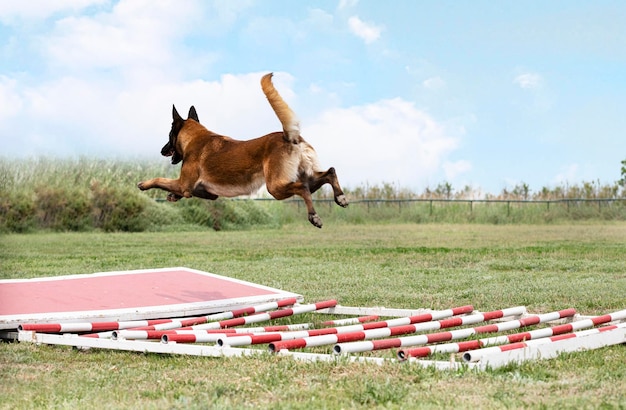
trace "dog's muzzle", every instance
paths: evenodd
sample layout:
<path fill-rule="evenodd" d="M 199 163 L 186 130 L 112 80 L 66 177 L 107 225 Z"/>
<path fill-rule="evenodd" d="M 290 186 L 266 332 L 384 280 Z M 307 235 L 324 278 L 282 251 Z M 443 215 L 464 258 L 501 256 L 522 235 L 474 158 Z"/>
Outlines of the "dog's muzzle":
<path fill-rule="evenodd" d="M 161 153 L 162 155 L 168 157 L 173 156 L 173 155 L 175 152 L 174 148 L 172 147 L 170 143 L 168 143 L 162 148 Z"/>

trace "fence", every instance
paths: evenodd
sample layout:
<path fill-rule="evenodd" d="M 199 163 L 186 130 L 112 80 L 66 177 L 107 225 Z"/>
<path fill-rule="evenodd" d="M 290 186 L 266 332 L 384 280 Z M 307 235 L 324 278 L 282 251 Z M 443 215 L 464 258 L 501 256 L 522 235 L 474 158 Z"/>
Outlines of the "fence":
<path fill-rule="evenodd" d="M 581 219 L 597 217 L 604 219 L 626 219 L 626 198 L 599 198 L 595 199 L 577 198 L 570 198 L 550 200 L 493 199 L 459 199 L 422 198 L 418 199 L 358 199 L 350 201 L 350 206 L 361 208 L 368 213 L 383 210 L 392 210 L 397 214 L 408 212 L 417 212 L 430 217 L 434 216 L 438 213 L 462 213 L 477 216 L 490 209 L 491 216 L 499 215 L 509 217 L 513 216 L 517 210 L 529 214 L 537 213 L 544 217 L 550 214 L 554 216 L 560 215 L 566 218 Z M 334 199 L 313 199 L 317 207 L 326 206 L 331 210 L 335 208 Z M 300 198 L 284 201 L 295 205 L 299 210 L 304 207 L 304 203 Z M 271 200 L 264 198 L 257 201 Z"/>
<path fill-rule="evenodd" d="M 369 209 L 374 206 L 378 207 L 382 205 L 391 206 L 397 206 L 398 211 L 416 204 L 428 204 L 431 215 L 436 204 L 466 204 L 470 212 L 474 211 L 474 206 L 478 204 L 505 204 L 509 215 L 512 205 L 524 206 L 529 205 L 545 205 L 547 212 L 552 207 L 557 206 L 566 207 L 568 212 L 572 207 L 591 206 L 595 206 L 601 211 L 603 206 L 607 207 L 616 206 L 626 206 L 626 198 L 610 198 L 588 199 L 580 198 L 549 200 L 529 200 L 507 199 L 436 199 L 359 199 L 350 201 L 350 205 L 359 204 L 364 205 Z M 314 199 L 313 202 L 327 204 L 330 206 L 335 203 L 333 199 Z M 297 203 L 298 207 L 304 206 L 304 202 L 300 199 L 291 199 L 285 202 Z M 258 198 L 257 201 L 263 201 L 272 200 L 271 198 Z"/>

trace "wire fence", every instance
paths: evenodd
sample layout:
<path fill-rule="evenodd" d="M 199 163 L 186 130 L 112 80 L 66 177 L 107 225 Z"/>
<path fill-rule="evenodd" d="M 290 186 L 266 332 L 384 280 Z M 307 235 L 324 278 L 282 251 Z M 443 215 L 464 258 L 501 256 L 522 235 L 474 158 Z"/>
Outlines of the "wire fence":
<path fill-rule="evenodd" d="M 399 212 L 413 207 L 417 204 L 427 205 L 431 213 L 433 213 L 437 205 L 455 204 L 456 205 L 466 205 L 469 212 L 473 212 L 476 206 L 481 204 L 485 205 L 496 204 L 505 205 L 507 210 L 507 214 L 510 214 L 512 207 L 537 206 L 545 207 L 545 211 L 549 211 L 555 207 L 565 208 L 568 212 L 572 209 L 583 207 L 597 207 L 599 212 L 604 208 L 619 206 L 626 206 L 626 198 L 601 198 L 595 199 L 577 198 L 573 198 L 550 200 L 531 200 L 509 199 L 444 199 L 436 198 L 422 199 L 358 199 L 350 201 L 350 205 L 356 205 L 364 207 L 369 210 L 373 208 L 380 208 L 381 206 L 392 207 L 397 207 Z M 332 207 L 334 203 L 334 199 L 314 199 L 313 202 L 317 204 L 327 204 Z M 304 201 L 298 198 L 294 198 L 284 202 L 296 204 L 299 207 L 304 206 Z M 271 198 L 258 198 L 257 201 L 271 201 Z"/>

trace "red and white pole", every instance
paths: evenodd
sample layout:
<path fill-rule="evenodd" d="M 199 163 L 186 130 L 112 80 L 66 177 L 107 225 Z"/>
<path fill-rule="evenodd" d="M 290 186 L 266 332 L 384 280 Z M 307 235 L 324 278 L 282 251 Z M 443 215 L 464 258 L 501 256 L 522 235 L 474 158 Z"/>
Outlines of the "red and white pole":
<path fill-rule="evenodd" d="M 113 331 L 126 329 L 147 330 L 162 330 L 173 329 L 218 320 L 227 319 L 243 315 L 270 310 L 292 305 L 298 302 L 296 298 L 288 298 L 279 301 L 262 304 L 205 316 L 174 319 L 159 319 L 128 321 L 108 322 L 88 322 L 68 323 L 46 324 L 26 324 L 20 325 L 19 330 L 23 330 L 34 331 L 42 333 L 72 333 L 95 332 L 81 335 L 85 337 L 102 338 L 109 338 L 113 336 Z"/>
<path fill-rule="evenodd" d="M 473 329 L 462 329 L 455 331 L 413 336 L 391 339 L 387 339 L 347 343 L 340 343 L 334 346 L 333 351 L 338 354 L 361 352 L 393 348 L 397 347 L 410 346 L 451 340 L 454 337 L 458 338 L 471 336 Z M 364 340 L 418 332 L 458 326 L 476 323 L 500 318 L 510 316 L 520 315 L 526 312 L 525 306 L 519 306 L 495 311 L 488 312 L 434 322 L 422 324 L 422 327 L 413 330 L 407 329 L 401 332 L 365 332 L 357 339 L 356 337 L 350 340 Z"/>
<path fill-rule="evenodd" d="M 573 316 L 576 314 L 576 310 L 572 308 L 544 314 L 529 316 L 521 319 L 483 326 L 473 328 L 471 334 L 492 333 L 504 331 L 538 324 Z M 482 342 L 489 339 L 481 339 L 455 343 L 444 344 L 399 350 L 396 354 L 400 360 L 404 360 L 410 357 L 425 357 L 435 353 L 456 353 L 480 348 Z M 505 339 L 517 337 L 523 333 L 519 333 L 515 335 L 500 336 Z M 527 332 L 523 334 L 530 334 L 533 332 Z M 493 340 L 497 338 L 489 338 Z"/>
<path fill-rule="evenodd" d="M 361 325 L 355 325 L 337 328 L 336 334 L 314 336 L 291 340 L 281 341 L 269 344 L 269 351 L 276 352 L 285 349 L 292 349 L 326 345 L 345 341 L 362 340 L 366 338 L 384 337 L 390 335 L 413 333 L 433 325 L 433 320 L 471 312 L 474 308 L 470 305 L 455 308 L 432 312 L 409 317 L 387 320 L 388 321 L 368 323 Z M 470 316 L 459 317 L 443 320 L 440 322 L 449 322 L 451 326 L 457 326 Z"/>
<path fill-rule="evenodd" d="M 495 338 L 481 339 L 479 347 L 474 348 L 463 354 L 463 359 L 468 362 L 476 362 L 480 361 L 482 357 L 491 354 L 523 347 L 522 342 L 528 340 L 528 344 L 532 339 L 549 341 L 553 337 L 561 337 L 557 340 L 562 340 L 569 333 L 614 321 L 626 319 L 626 310 L 621 310 L 613 313 L 577 321 L 556 326 L 519 334 Z M 485 347 L 486 346 L 500 345 L 506 343 L 512 343 L 504 346 Z"/>
<path fill-rule="evenodd" d="M 294 306 L 291 308 L 283 309 L 270 312 L 262 313 L 215 322 L 207 323 L 202 325 L 198 325 L 195 330 L 202 330 L 227 328 L 266 321 L 270 320 L 314 311 L 322 309 L 336 306 L 337 300 L 328 300 L 312 304 Z M 129 330 L 114 331 L 113 338 L 136 339 L 146 338 L 142 332 L 147 330 L 127 329 Z"/>
<path fill-rule="evenodd" d="M 485 357 L 492 354 L 497 353 L 520 349 L 527 347 L 550 343 L 557 342 L 562 340 L 584 336 L 592 334 L 604 332 L 622 328 L 626 328 L 626 323 L 620 323 L 615 325 L 611 325 L 570 333 L 523 342 L 514 343 L 501 346 L 495 346 L 478 350 L 476 355 L 474 351 L 465 353 L 464 355 L 471 354 L 467 361 L 476 362 Z"/>
<path fill-rule="evenodd" d="M 129 329 L 119 335 L 115 335 L 116 340 L 118 337 L 130 340 L 137 340 L 160 339 L 163 341 L 163 336 L 168 335 L 216 335 L 214 336 L 205 336 L 206 342 L 217 342 L 218 339 L 227 335 L 258 333 L 285 331 L 291 331 L 309 329 L 310 323 L 301 323 L 303 324 L 279 325 L 260 327 L 236 328 L 226 328 L 214 329 L 198 330 L 191 327 L 187 327 L 178 329 L 162 330 L 135 330 Z M 175 338 L 168 341 L 178 341 Z"/>
<path fill-rule="evenodd" d="M 158 324 L 153 326 L 138 328 L 134 328 L 134 330 L 166 330 L 192 326 L 199 325 L 209 322 L 240 317 L 244 315 L 249 315 L 267 311 L 295 304 L 297 300 L 294 298 L 290 298 L 274 302 L 270 302 L 263 304 L 210 315 L 201 317 L 182 319 L 171 319 L 168 323 Z"/>

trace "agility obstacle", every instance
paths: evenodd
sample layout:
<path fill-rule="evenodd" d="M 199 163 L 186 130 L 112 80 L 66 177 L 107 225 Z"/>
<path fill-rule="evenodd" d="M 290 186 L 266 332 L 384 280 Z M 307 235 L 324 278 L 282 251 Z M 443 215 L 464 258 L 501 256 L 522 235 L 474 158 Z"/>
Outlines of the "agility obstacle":
<path fill-rule="evenodd" d="M 334 299 L 305 304 L 300 295 L 185 268 L 169 268 L 153 270 L 105 273 L 64 277 L 67 283 L 57 277 L 32 280 L 0 281 L 0 338 L 29 342 L 90 348 L 214 357 L 232 357 L 267 354 L 268 350 L 276 355 L 307 361 L 384 363 L 394 361 L 441 369 L 468 368 L 482 370 L 530 360 L 549 359 L 562 353 L 579 351 L 626 343 L 626 310 L 595 316 L 584 316 L 570 308 L 547 313 L 530 314 L 524 305 L 489 311 L 476 310 L 470 305 L 441 310 L 342 306 Z M 120 281 L 127 295 L 113 295 L 102 302 L 98 290 L 119 288 Z M 85 298 L 68 298 L 67 293 L 76 288 L 84 289 Z M 38 303 L 16 296 L 15 291 L 28 293 L 30 289 Z M 138 296 L 135 287 L 142 281 L 150 290 Z M 291 323 L 290 317 L 304 314 L 304 323 Z M 60 293 L 40 291 L 50 286 Z M 521 328 L 528 330 L 516 334 L 509 331 Z M 330 314 L 336 316 L 331 320 L 319 319 Z M 495 333 L 489 337 L 476 338 L 486 333 Z M 449 360 L 441 360 L 442 355 L 449 355 Z"/>
<path fill-rule="evenodd" d="M 314 329 L 314 323 L 286 324 L 251 327 L 247 325 L 286 317 L 303 313 L 340 315 L 343 307 L 334 300 L 330 300 L 309 304 L 296 303 L 289 308 L 279 308 L 293 300 L 285 299 L 274 303 L 273 310 L 261 312 L 270 305 L 264 304 L 245 308 L 249 315 L 225 320 L 209 320 L 238 314 L 237 310 L 206 316 L 209 322 L 199 325 L 212 327 L 207 329 L 197 329 L 198 325 L 184 326 L 175 329 L 145 330 L 140 327 L 113 331 L 117 338 L 94 337 L 90 333 L 79 335 L 99 328 L 91 323 L 23 324 L 16 333 L 3 331 L 2 336 L 30 342 L 120 350 L 216 357 L 257 355 L 269 350 L 279 355 L 307 361 L 330 361 L 345 360 L 381 364 L 393 360 L 387 357 L 361 356 L 354 354 L 398 347 L 397 360 L 442 369 L 456 369 L 462 367 L 477 369 L 496 368 L 512 362 L 551 358 L 561 353 L 602 347 L 626 342 L 626 310 L 593 317 L 583 317 L 572 308 L 541 314 L 529 314 L 523 306 L 514 307 L 485 312 L 476 312 L 471 305 L 379 321 L 367 322 L 385 316 L 383 307 L 380 315 L 317 322 L 322 326 Z M 556 322 L 565 322 L 519 333 L 448 343 L 440 343 L 472 337 L 477 334 L 506 332 L 515 329 Z M 154 326 L 174 323 L 187 324 L 186 319 L 157 319 L 153 322 L 130 321 L 135 324 Z M 459 360 L 430 360 L 420 359 L 437 353 L 456 354 L 463 353 Z M 315 348 L 320 349 L 333 344 L 331 354 L 297 350 Z M 388 338 L 392 335 L 422 333 L 414 336 Z M 497 322 L 474 327 L 466 326 L 486 321 Z M 436 329 L 458 328 L 444 332 L 426 333 Z M 241 348 L 249 345 L 267 345 L 267 348 Z M 109 326 L 125 326 L 129 323 L 120 322 Z M 346 307 L 347 312 L 358 308 Z M 426 346 L 408 348 L 417 344 Z"/>

